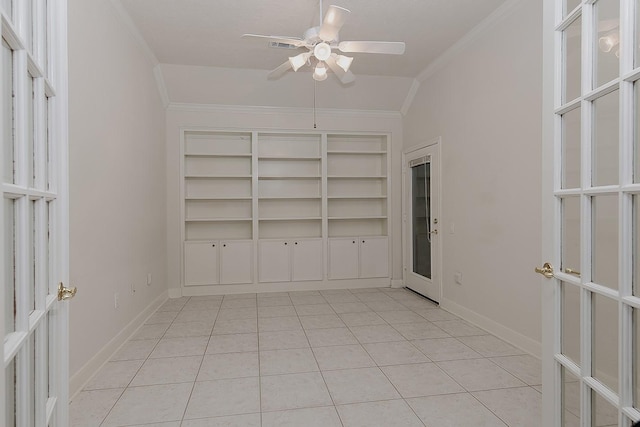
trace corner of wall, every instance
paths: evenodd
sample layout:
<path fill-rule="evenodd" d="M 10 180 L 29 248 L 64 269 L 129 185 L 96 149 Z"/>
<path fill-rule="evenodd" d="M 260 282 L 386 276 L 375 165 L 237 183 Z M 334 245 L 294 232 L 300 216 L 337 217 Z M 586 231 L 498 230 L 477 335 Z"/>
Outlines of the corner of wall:
<path fill-rule="evenodd" d="M 156 64 L 153 69 L 153 71 L 157 87 L 163 103 L 165 109 L 169 107 L 170 103 L 170 100 L 163 73 L 160 64 Z"/>
<path fill-rule="evenodd" d="M 418 91 L 420 87 L 420 82 L 418 79 L 414 79 L 401 108 L 400 113 L 404 116 L 407 114 Z"/>

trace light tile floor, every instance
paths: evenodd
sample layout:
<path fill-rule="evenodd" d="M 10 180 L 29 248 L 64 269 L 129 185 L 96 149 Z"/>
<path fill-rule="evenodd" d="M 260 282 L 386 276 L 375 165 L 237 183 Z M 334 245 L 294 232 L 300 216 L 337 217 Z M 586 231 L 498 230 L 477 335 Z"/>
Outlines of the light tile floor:
<path fill-rule="evenodd" d="M 207 427 L 382 427 L 541 426 L 540 362 L 503 341 L 441 309 L 429 301 L 405 289 L 378 288 L 196 297 L 168 300 L 71 402 L 71 424 L 75 427 L 108 426 Z"/>

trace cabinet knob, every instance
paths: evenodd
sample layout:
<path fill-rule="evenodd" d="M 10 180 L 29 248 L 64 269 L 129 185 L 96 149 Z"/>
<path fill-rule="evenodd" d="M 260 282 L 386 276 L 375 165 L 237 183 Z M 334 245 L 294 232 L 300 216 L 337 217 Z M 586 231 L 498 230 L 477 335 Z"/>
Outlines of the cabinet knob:
<path fill-rule="evenodd" d="M 212 247 L 215 247 L 215 244 L 213 244 Z"/>
<path fill-rule="evenodd" d="M 288 242 L 285 242 L 284 245 L 288 245 Z"/>
<path fill-rule="evenodd" d="M 295 242 L 295 245 L 298 245 L 298 242 Z"/>
<path fill-rule="evenodd" d="M 362 243 L 365 243 L 365 240 L 362 240 Z"/>
<path fill-rule="evenodd" d="M 223 244 L 223 247 L 226 247 L 226 244 Z"/>
<path fill-rule="evenodd" d="M 356 240 L 352 241 L 353 244 L 357 243 L 354 241 Z"/>

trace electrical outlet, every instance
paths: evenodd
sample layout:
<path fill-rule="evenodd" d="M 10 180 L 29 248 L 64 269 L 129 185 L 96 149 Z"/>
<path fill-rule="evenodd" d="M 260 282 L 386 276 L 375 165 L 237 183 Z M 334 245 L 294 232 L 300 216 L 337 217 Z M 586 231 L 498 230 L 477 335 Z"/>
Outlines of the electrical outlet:
<path fill-rule="evenodd" d="M 117 309 L 119 308 L 119 293 L 117 292 L 115 293 L 114 294 L 114 308 Z"/>
<path fill-rule="evenodd" d="M 147 275 L 147 283 L 146 281 L 147 286 L 151 286 L 152 282 L 152 275 L 153 274 L 149 273 Z"/>
<path fill-rule="evenodd" d="M 460 285 L 462 285 L 462 273 L 458 271 L 459 272 L 455 272 L 454 277 L 455 282 Z"/>

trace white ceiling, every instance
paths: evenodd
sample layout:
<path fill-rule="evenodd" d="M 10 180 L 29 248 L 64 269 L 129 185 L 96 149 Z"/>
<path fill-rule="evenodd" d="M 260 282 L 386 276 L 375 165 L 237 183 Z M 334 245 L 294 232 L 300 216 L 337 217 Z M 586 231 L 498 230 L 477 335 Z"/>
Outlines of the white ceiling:
<path fill-rule="evenodd" d="M 319 24 L 319 0 L 120 0 L 144 38 L 161 63 L 266 70 L 276 68 L 296 51 L 267 48 L 267 42 L 242 39 L 241 34 L 248 33 L 301 37 L 305 29 Z M 324 0 L 324 9 L 332 3 L 352 11 L 340 34 L 341 40 L 406 41 L 406 52 L 403 56 L 356 54 L 352 69 L 355 74 L 408 77 L 415 77 L 435 59 L 506 0 Z"/>

